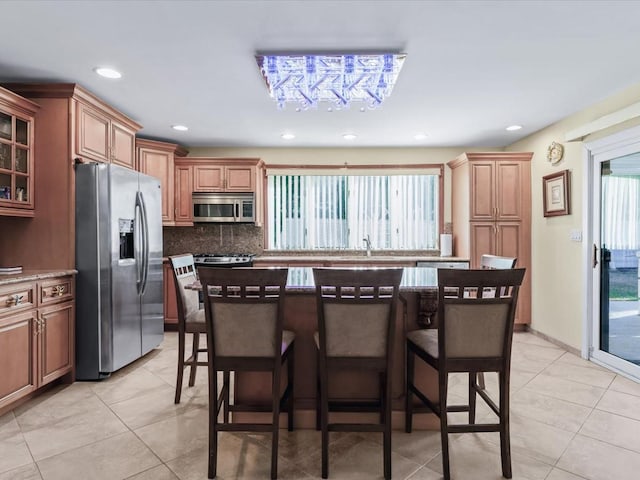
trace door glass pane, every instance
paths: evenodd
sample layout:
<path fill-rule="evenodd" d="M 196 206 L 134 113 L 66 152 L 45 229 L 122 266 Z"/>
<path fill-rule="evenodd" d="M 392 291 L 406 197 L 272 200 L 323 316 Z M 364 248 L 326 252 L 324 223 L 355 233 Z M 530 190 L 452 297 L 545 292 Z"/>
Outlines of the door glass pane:
<path fill-rule="evenodd" d="M 28 145 L 28 122 L 16 118 L 16 142 L 24 145 Z"/>
<path fill-rule="evenodd" d="M 0 199 L 11 199 L 11 176 L 7 174 L 0 174 Z"/>
<path fill-rule="evenodd" d="M 21 173 L 28 173 L 28 150 L 16 147 L 15 170 Z"/>
<path fill-rule="evenodd" d="M 27 177 L 16 175 L 16 189 L 14 197 L 15 200 L 19 201 L 28 202 L 28 184 Z"/>
<path fill-rule="evenodd" d="M 601 213 L 601 274 L 600 349 L 632 363 L 640 365 L 640 305 L 638 301 L 638 289 L 640 281 L 638 274 L 638 262 L 640 258 L 640 153 L 613 159 L 601 164 Z"/>
<path fill-rule="evenodd" d="M 5 138 L 3 139 L 11 140 L 12 132 L 12 117 L 9 115 L 0 112 L 0 138 Z"/>
<path fill-rule="evenodd" d="M 5 143 L 0 143 L 0 169 L 6 169 L 8 170 L 12 168 L 11 155 L 11 145 L 3 144 Z"/>

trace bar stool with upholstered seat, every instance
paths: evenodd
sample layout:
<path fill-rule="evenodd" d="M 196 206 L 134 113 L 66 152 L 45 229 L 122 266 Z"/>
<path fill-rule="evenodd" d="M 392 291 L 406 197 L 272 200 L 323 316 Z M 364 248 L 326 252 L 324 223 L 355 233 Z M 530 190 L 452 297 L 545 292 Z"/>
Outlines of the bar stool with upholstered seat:
<path fill-rule="evenodd" d="M 288 429 L 293 431 L 293 425 L 294 332 L 283 330 L 284 308 L 284 296 L 288 269 L 224 268 L 199 267 L 197 272 L 202 285 L 207 329 L 207 340 L 209 364 L 209 444 L 208 477 L 215 478 L 217 469 L 217 431 L 237 431 L 272 432 L 271 479 L 277 478 L 278 435 L 280 410 L 287 409 Z M 261 371 L 270 372 L 272 377 L 272 397 L 270 406 L 229 404 L 229 371 Z M 272 412 L 272 423 L 230 423 L 229 415 L 233 412 Z M 281 366 L 287 362 L 287 386 L 281 396 Z M 223 384 L 218 396 L 217 374 L 223 371 Z M 223 408 L 223 422 L 218 419 L 221 408 Z"/>
<path fill-rule="evenodd" d="M 195 282 L 197 279 L 193 256 L 189 254 L 169 256 L 172 267 L 177 299 L 178 321 L 178 363 L 176 389 L 174 403 L 180 403 L 184 371 L 185 367 L 190 367 L 189 386 L 193 386 L 195 382 L 197 366 L 208 366 L 207 362 L 198 360 L 199 353 L 205 353 L 207 348 L 201 348 L 199 343 L 200 335 L 206 333 L 206 328 L 204 310 L 199 307 L 199 296 L 197 290 L 190 290 L 184 287 Z M 185 359 L 185 338 L 187 333 L 193 334 L 192 352 L 188 359 Z"/>
<path fill-rule="evenodd" d="M 402 276 L 402 269 L 361 270 L 321 269 L 315 268 L 313 272 L 316 291 L 319 329 L 315 336 L 318 353 L 318 369 L 320 392 L 320 421 L 322 433 L 322 478 L 328 478 L 328 431 L 383 432 L 384 478 L 391 479 L 391 401 L 393 342 L 400 280 Z M 379 398 L 351 401 L 329 398 L 329 384 L 332 372 L 351 370 L 379 374 Z M 340 423 L 329 423 L 329 413 L 337 411 L 360 412 L 379 412 L 379 424 Z"/>
<path fill-rule="evenodd" d="M 500 431 L 500 441 L 503 477 L 512 477 L 511 465 L 509 423 L 509 385 L 511 348 L 518 291 L 526 269 L 499 270 L 458 270 L 438 269 L 439 303 L 438 308 L 439 328 L 412 331 L 407 334 L 406 403 L 406 431 L 411 433 L 413 412 L 434 412 L 440 419 L 444 480 L 450 480 L 448 433 Z M 415 386 L 415 362 L 416 356 L 438 371 L 439 401 L 432 401 Z M 447 406 L 448 374 L 452 372 L 469 372 L 469 404 L 461 406 Z M 484 389 L 479 388 L 476 381 L 477 372 L 499 372 L 499 405 L 495 404 Z M 499 423 L 475 424 L 476 393 L 482 398 L 499 418 Z M 447 412 L 460 412 L 469 411 L 469 424 L 448 425 Z M 413 406 L 413 395 L 424 404 L 419 407 Z M 464 294 L 469 289 L 473 289 L 478 295 Z M 492 291 L 488 298 L 484 295 L 486 291 Z"/>

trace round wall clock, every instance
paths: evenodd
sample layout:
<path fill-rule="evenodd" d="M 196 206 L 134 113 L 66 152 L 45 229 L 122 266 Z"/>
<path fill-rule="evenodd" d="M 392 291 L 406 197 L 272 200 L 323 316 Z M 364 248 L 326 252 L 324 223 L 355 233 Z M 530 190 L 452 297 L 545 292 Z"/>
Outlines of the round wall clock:
<path fill-rule="evenodd" d="M 562 160 L 564 152 L 564 148 L 561 144 L 554 141 L 549 146 L 547 150 L 547 158 L 549 162 L 553 165 L 557 164 Z"/>

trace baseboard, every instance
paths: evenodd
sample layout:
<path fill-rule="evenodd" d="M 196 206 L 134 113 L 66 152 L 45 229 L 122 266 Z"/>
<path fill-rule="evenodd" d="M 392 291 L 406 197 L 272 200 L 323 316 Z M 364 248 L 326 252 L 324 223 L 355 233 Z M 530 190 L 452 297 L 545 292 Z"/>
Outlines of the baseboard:
<path fill-rule="evenodd" d="M 581 353 L 580 349 L 575 348 L 564 343 L 556 339 L 534 329 L 529 325 L 527 325 L 525 331 L 526 331 L 551 343 L 581 358 Z"/>

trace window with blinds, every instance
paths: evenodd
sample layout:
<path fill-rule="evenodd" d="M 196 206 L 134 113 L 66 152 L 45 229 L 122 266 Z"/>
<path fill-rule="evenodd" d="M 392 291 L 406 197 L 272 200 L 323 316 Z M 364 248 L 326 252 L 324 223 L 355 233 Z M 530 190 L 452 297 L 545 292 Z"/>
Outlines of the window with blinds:
<path fill-rule="evenodd" d="M 326 249 L 365 249 L 363 239 L 369 236 L 373 250 L 412 250 L 433 249 L 437 248 L 438 225 L 439 175 L 268 175 L 267 208 L 268 248 L 289 250 Z"/>

